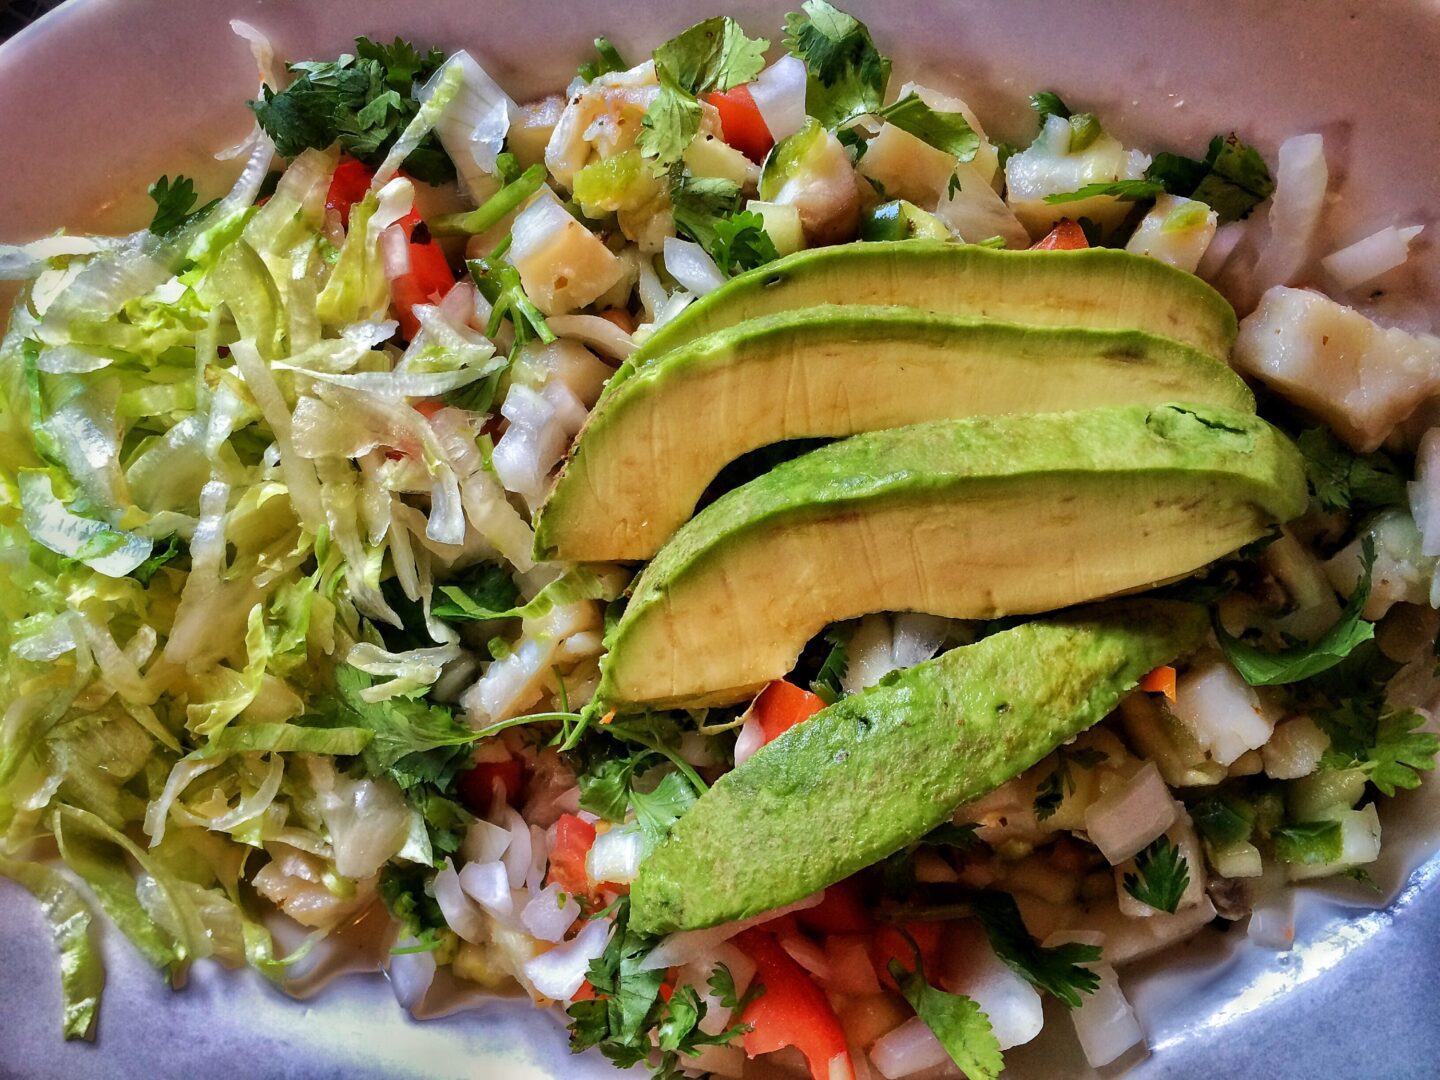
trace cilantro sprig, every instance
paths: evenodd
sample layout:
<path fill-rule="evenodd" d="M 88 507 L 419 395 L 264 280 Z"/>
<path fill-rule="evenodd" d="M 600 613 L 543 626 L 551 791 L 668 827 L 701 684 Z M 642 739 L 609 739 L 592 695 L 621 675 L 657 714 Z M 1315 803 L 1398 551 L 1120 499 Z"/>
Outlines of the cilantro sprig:
<path fill-rule="evenodd" d="M 158 236 L 165 236 L 176 232 L 207 214 L 220 200 L 214 199 L 194 210 L 197 197 L 192 179 L 178 173 L 172 182 L 167 175 L 163 175 L 149 186 L 146 193 L 157 206 L 147 230 Z"/>
<path fill-rule="evenodd" d="M 804 0 L 802 11 L 786 14 L 784 46 L 791 54 L 804 62 L 807 70 L 806 111 L 828 128 L 838 128 L 863 115 L 880 112 L 891 72 L 891 62 L 878 51 L 865 24 L 822 0 Z"/>
<path fill-rule="evenodd" d="M 1034 802 L 1034 808 L 1037 820 L 1042 821 L 1049 819 L 1059 808 L 1066 796 L 1075 792 L 1075 783 L 1071 765 L 1076 765 L 1089 770 L 1107 759 L 1102 751 L 1092 747 L 1079 747 L 1071 749 L 1063 748 L 1057 751 L 1055 768 L 1040 782 Z"/>
<path fill-rule="evenodd" d="M 925 977 L 918 947 L 916 947 L 913 969 L 908 969 L 897 960 L 891 960 L 888 967 L 902 994 L 922 1021 L 935 1036 L 951 1059 L 970 1080 L 997 1080 L 1004 1068 L 1000 1046 L 988 1017 L 971 997 L 943 991 L 931 985 Z"/>
<path fill-rule="evenodd" d="M 1365 454 L 1353 452 L 1325 428 L 1314 427 L 1301 432 L 1295 441 L 1304 458 L 1306 475 L 1316 499 L 1324 510 L 1360 513 L 1408 505 L 1404 475 L 1390 456 L 1381 451 Z"/>
<path fill-rule="evenodd" d="M 1171 914 L 1175 913 L 1190 882 L 1189 863 L 1167 836 L 1161 836 L 1135 857 L 1135 873 L 1125 873 L 1123 880 L 1124 889 L 1138 901 L 1156 910 Z"/>
<path fill-rule="evenodd" d="M 1263 158 L 1255 149 L 1242 142 L 1233 134 L 1213 136 L 1203 161 L 1171 153 L 1158 153 L 1145 173 L 1145 179 L 1162 183 L 1168 193 L 1207 203 L 1215 210 L 1221 224 L 1244 218 L 1261 202 L 1274 192 L 1275 182 Z"/>
<path fill-rule="evenodd" d="M 1229 634 L 1219 622 L 1215 620 L 1215 633 L 1225 655 L 1246 682 L 1254 686 L 1271 686 L 1295 683 L 1322 673 L 1339 664 L 1359 646 L 1375 637 L 1374 624 L 1363 619 L 1362 614 L 1370 593 L 1375 554 L 1374 540 L 1367 536 L 1362 543 L 1362 576 L 1343 608 L 1340 619 L 1321 637 L 1312 643 L 1301 643 L 1275 653 L 1266 652 Z"/>
<path fill-rule="evenodd" d="M 659 1059 L 652 1064 L 652 1075 L 663 1078 L 678 1077 L 682 1057 L 694 1057 L 707 1045 L 726 1045 L 749 1030 L 742 1024 L 734 1024 L 718 1034 L 710 1035 L 699 1028 L 708 1011 L 694 986 L 677 987 L 667 1002 L 660 993 L 665 977 L 665 969 L 642 970 L 643 962 L 660 940 L 631 929 L 629 897 L 621 897 L 613 907 L 614 931 L 603 955 L 591 963 L 587 975 L 596 997 L 569 1005 L 571 1051 L 578 1053 L 594 1047 L 621 1069 L 632 1068 L 649 1058 L 653 1050 L 659 1050 Z M 710 986 L 725 1003 L 738 1012 L 763 989 L 754 986 L 744 998 L 736 998 L 733 975 L 721 964 L 710 979 Z"/>
<path fill-rule="evenodd" d="M 971 897 L 970 905 L 986 931 L 992 947 L 1003 962 L 1037 988 L 1050 994 L 1071 1008 L 1080 1007 L 1082 993 L 1091 993 L 1099 986 L 1099 979 L 1094 971 L 1084 966 L 1101 960 L 1100 947 L 1078 943 L 1070 943 L 1049 947 L 1040 946 L 1026 929 L 1014 899 L 1009 894 L 995 891 L 982 891 Z"/>
<path fill-rule="evenodd" d="M 423 53 L 398 37 L 388 45 L 358 37 L 354 54 L 343 54 L 334 61 L 311 61 L 287 65 L 295 79 L 281 93 L 264 86 L 261 99 L 248 103 L 266 134 L 274 141 L 278 153 L 290 159 L 308 148 L 324 149 L 338 142 L 345 152 L 367 164 L 378 165 L 419 110 L 413 88 L 433 75 L 446 58 L 438 48 Z M 432 132 L 405 160 L 404 169 L 414 178 L 434 185 L 455 179 L 454 165 Z"/>

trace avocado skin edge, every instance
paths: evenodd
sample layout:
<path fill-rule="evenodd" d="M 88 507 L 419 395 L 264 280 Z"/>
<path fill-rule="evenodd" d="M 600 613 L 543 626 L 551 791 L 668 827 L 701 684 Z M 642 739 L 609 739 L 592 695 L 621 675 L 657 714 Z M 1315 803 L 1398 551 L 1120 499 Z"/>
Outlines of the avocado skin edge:
<path fill-rule="evenodd" d="M 677 823 L 670 836 L 643 862 L 631 891 L 631 926 L 651 934 L 708 927 L 758 914 L 798 900 L 899 850 L 947 820 L 957 807 L 1000 786 L 1109 713 L 1146 672 L 1198 647 L 1209 628 L 1204 608 L 1179 602 L 1136 600 L 1097 605 L 1015 627 L 888 677 L 878 685 L 844 699 L 787 732 L 716 782 Z"/>

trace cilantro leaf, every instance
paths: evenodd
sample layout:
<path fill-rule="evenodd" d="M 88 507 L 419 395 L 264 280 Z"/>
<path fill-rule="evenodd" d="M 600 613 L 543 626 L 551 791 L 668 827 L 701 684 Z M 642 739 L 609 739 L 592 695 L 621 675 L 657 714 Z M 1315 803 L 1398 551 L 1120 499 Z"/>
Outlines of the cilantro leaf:
<path fill-rule="evenodd" d="M 335 718 L 341 725 L 359 727 L 373 731 L 373 737 L 360 756 L 369 774 L 389 776 L 405 790 L 423 783 L 446 784 L 469 759 L 470 747 L 478 737 L 475 731 L 456 720 L 448 708 L 399 697 L 373 702 L 366 701 L 361 694 L 373 684 L 370 675 L 345 663 L 335 668 Z"/>
<path fill-rule="evenodd" d="M 1157 910 L 1172 914 L 1176 911 L 1190 881 L 1188 862 L 1168 838 L 1162 835 L 1135 857 L 1136 872 L 1124 874 L 1123 885 L 1127 892 L 1137 900 Z"/>
<path fill-rule="evenodd" d="M 1341 857 L 1343 850 L 1343 839 L 1341 825 L 1336 821 L 1313 821 L 1282 826 L 1272 831 L 1271 837 L 1280 858 L 1286 862 L 1295 864 L 1312 865 L 1334 862 Z"/>
<path fill-rule="evenodd" d="M 773 241 L 765 228 L 764 218 L 754 211 L 743 211 L 715 221 L 715 250 L 710 252 L 723 273 L 732 274 L 761 267 L 779 257 Z"/>
<path fill-rule="evenodd" d="M 420 108 L 412 89 L 435 73 L 444 61 L 444 54 L 435 48 L 422 53 L 398 37 L 388 46 L 357 37 L 355 54 L 344 54 L 333 61 L 313 61 L 291 64 L 287 69 L 297 77 L 280 93 L 266 86 L 260 99 L 248 103 L 265 133 L 273 140 L 280 155 L 291 159 L 307 148 L 325 149 L 338 141 L 342 149 L 366 164 L 378 165 Z M 404 161 L 405 172 L 417 179 L 434 185 L 455 179 L 454 166 L 433 132 Z"/>
<path fill-rule="evenodd" d="M 1244 800 L 1228 792 L 1222 792 L 1203 798 L 1189 806 L 1191 817 L 1201 836 L 1210 843 L 1221 848 L 1248 841 L 1252 835 L 1256 815 L 1254 807 Z"/>
<path fill-rule="evenodd" d="M 935 111 L 913 91 L 881 110 L 879 115 L 897 127 L 963 162 L 972 161 L 979 148 L 981 139 L 961 113 Z M 957 188 L 959 178 L 953 178 Z"/>
<path fill-rule="evenodd" d="M 413 951 L 431 950 L 439 946 L 441 934 L 448 931 L 448 925 L 434 895 L 425 888 L 434 871 L 414 864 L 389 862 L 382 870 L 377 890 L 391 915 L 403 928 L 402 937 L 416 938 L 419 948 Z"/>
<path fill-rule="evenodd" d="M 1146 179 L 1161 182 L 1169 193 L 1205 202 L 1215 210 L 1221 224 L 1246 217 L 1255 206 L 1273 193 L 1276 184 L 1259 151 L 1241 142 L 1233 133 L 1228 136 L 1216 135 L 1210 142 L 1205 159 L 1200 161 L 1169 153 L 1158 154 L 1145 172 Z"/>
<path fill-rule="evenodd" d="M 596 59 L 581 65 L 578 70 L 579 77 L 587 83 L 592 82 L 601 75 L 627 70 L 629 66 L 621 57 L 614 45 L 604 36 L 595 38 L 593 44 L 597 55 Z"/>
<path fill-rule="evenodd" d="M 219 202 L 217 198 L 192 211 L 197 199 L 192 178 L 177 174 L 173 182 L 165 174 L 149 186 L 146 193 L 157 206 L 147 230 L 156 236 L 164 236 L 175 232 L 203 216 Z"/>
<path fill-rule="evenodd" d="M 699 129 L 702 111 L 699 102 L 694 95 L 685 91 L 667 69 L 656 67 L 661 90 L 641 118 L 641 128 L 636 143 L 643 156 L 654 160 L 657 175 L 679 161 Z"/>
<path fill-rule="evenodd" d="M 636 812 L 636 820 L 643 834 L 651 845 L 661 842 L 674 824 L 696 801 L 697 793 L 686 778 L 676 771 L 666 774 L 652 791 L 647 792 L 631 789 L 630 801 Z"/>
<path fill-rule="evenodd" d="M 725 91 L 754 79 L 765 66 L 764 53 L 769 46 L 769 40 L 749 38 L 735 21 L 727 16 L 717 16 L 696 24 L 656 48 L 654 52 L 655 67 L 668 71 L 680 87 L 693 96 L 713 91 Z"/>
<path fill-rule="evenodd" d="M 1125 201 L 1138 201 L 1152 199 L 1164 191 L 1163 185 L 1156 181 L 1140 179 L 1127 179 L 1110 182 L 1100 182 L 1088 184 L 1074 191 L 1049 195 L 1044 197 L 1046 204 L 1061 204 L 1078 201 L 1099 196 L 1109 196 Z"/>
<path fill-rule="evenodd" d="M 464 621 L 485 620 L 505 616 L 514 606 L 519 596 L 519 589 L 509 574 L 499 564 L 486 562 L 467 569 L 461 576 L 439 587 L 437 591 L 443 599 L 438 599 L 432 606 L 432 614 L 441 619 Z"/>
<path fill-rule="evenodd" d="M 1362 543 L 1362 576 L 1343 609 L 1340 618 L 1333 627 L 1313 643 L 1302 643 L 1276 653 L 1269 653 L 1230 635 L 1216 618 L 1214 626 L 1216 636 L 1227 658 L 1247 683 L 1253 686 L 1281 685 L 1298 682 L 1323 672 L 1339 664 L 1358 646 L 1374 637 L 1374 624 L 1363 620 L 1361 614 L 1369 597 L 1375 554 L 1374 540 L 1367 536 Z"/>
<path fill-rule="evenodd" d="M 836 9 L 824 0 L 805 0 L 801 11 L 786 14 L 784 44 L 787 50 L 807 65 L 806 111 L 828 128 L 841 127 L 858 116 L 878 112 L 882 106 L 891 70 L 891 62 L 879 53 L 864 23 Z"/>
<path fill-rule="evenodd" d="M 1422 715 L 1412 710 L 1380 714 L 1378 710 L 1368 709 L 1352 700 L 1334 710 L 1317 712 L 1314 718 L 1331 739 L 1331 746 L 1322 758 L 1322 767 L 1339 769 L 1359 767 L 1383 794 L 1391 797 L 1400 789 L 1412 789 L 1420 785 L 1419 772 L 1433 770 L 1440 742 L 1434 734 L 1418 730 L 1426 721 Z"/>
<path fill-rule="evenodd" d="M 890 960 L 889 970 L 907 1001 L 941 1044 L 951 1059 L 970 1080 L 997 1080 L 1004 1067 L 1000 1046 L 988 1018 L 975 1001 L 967 996 L 948 993 L 931 986 L 924 977 L 917 950 L 915 970 L 908 970 L 897 960 Z"/>
<path fill-rule="evenodd" d="M 689 236 L 714 256 L 722 242 L 718 224 L 737 211 L 740 200 L 740 186 L 733 181 L 713 177 L 701 178 L 678 172 L 672 180 L 671 194 L 672 210 L 677 230 Z"/>
<path fill-rule="evenodd" d="M 737 1014 L 743 1011 L 747 1005 L 763 993 L 763 987 L 753 981 L 744 995 L 738 995 L 732 973 L 726 964 L 720 962 L 714 968 L 707 982 L 710 989 L 716 996 L 721 1005 Z"/>
<path fill-rule="evenodd" d="M 1071 119 L 1072 111 L 1058 95 L 1051 91 L 1041 91 L 1030 95 L 1029 100 L 1029 106 L 1035 111 L 1042 126 L 1047 119 L 1053 115 L 1066 119 Z"/>
<path fill-rule="evenodd" d="M 825 632 L 824 640 L 830 643 L 831 649 L 821 664 L 811 685 L 811 690 L 828 704 L 832 704 L 843 695 L 842 682 L 848 671 L 849 663 L 847 640 L 838 630 L 832 628 Z"/>
<path fill-rule="evenodd" d="M 918 841 L 917 846 L 949 847 L 962 851 L 972 851 L 980 842 L 977 833 L 978 824 L 973 823 L 957 824 L 947 822 L 937 827 Z"/>
<path fill-rule="evenodd" d="M 1307 477 L 1318 502 L 1326 511 L 1352 511 L 1356 513 L 1408 505 L 1404 475 L 1391 457 L 1383 452 L 1359 454 L 1351 450 L 1326 429 L 1317 427 L 1304 430 L 1295 441 L 1304 458 Z"/>
<path fill-rule="evenodd" d="M 998 957 L 1013 970 L 1035 986 L 1074 1008 L 1081 1004 L 1080 994 L 1093 992 L 1099 986 L 1099 978 L 1092 970 L 1081 965 L 1097 962 L 1101 957 L 1100 947 L 1075 942 L 1047 948 L 1041 946 L 1029 935 L 1014 900 L 1009 894 L 993 891 L 982 891 L 973 896 L 972 905 Z"/>

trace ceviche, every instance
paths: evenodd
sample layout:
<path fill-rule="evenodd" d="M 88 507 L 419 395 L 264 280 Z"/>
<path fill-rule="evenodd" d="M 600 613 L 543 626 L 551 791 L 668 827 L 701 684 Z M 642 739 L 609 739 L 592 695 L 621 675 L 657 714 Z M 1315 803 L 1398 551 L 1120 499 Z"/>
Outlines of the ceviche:
<path fill-rule="evenodd" d="M 64 232 L 0 249 L 0 277 L 21 283 L 0 350 L 1 872 L 34 894 L 54 926 L 69 1037 L 93 1037 L 104 978 L 91 926 L 101 912 L 176 985 L 195 960 L 250 966 L 287 989 L 339 950 L 369 950 L 405 1010 L 510 992 L 563 1012 L 573 1046 L 658 1075 L 741 1076 L 755 1057 L 814 1079 L 1000 1074 L 1005 1050 L 1036 1038 L 1053 997 L 1094 1067 L 1144 1050 L 1119 971 L 1218 923 L 1287 949 L 1296 883 L 1342 876 L 1373 887 L 1383 805 L 1434 767 L 1433 683 L 1440 651 L 1440 338 L 1392 296 L 1420 227 L 1389 227 L 1338 251 L 1324 242 L 1328 165 L 1321 135 L 1297 134 L 1268 158 L 1231 132 L 1185 154 L 1126 145 L 1085 104 L 1039 89 L 1032 128 L 1000 139 L 949 86 L 898 85 L 865 25 L 821 0 L 806 0 L 772 43 L 716 16 L 637 57 L 600 38 L 568 88 L 517 103 L 471 54 L 366 40 L 339 58 L 281 63 L 260 31 L 237 21 L 261 72 L 235 186 L 213 198 L 183 175 L 156 180 L 149 228 L 121 238 Z"/>

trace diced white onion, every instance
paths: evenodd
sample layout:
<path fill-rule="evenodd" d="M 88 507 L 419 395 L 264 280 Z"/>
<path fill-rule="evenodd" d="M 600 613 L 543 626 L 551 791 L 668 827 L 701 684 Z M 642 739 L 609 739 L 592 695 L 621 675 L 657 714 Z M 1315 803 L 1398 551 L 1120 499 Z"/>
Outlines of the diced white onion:
<path fill-rule="evenodd" d="M 495 190 L 495 183 L 484 183 L 479 174 L 495 174 L 497 156 L 502 150 L 512 119 L 519 114 L 519 107 L 499 85 L 466 50 L 458 50 L 447 59 L 446 66 L 459 67 L 462 78 L 460 86 L 437 120 L 435 130 L 442 145 L 455 163 L 462 182 L 473 199 L 484 199 Z M 439 85 L 433 78 L 430 85 Z"/>
<path fill-rule="evenodd" d="M 764 70 L 749 87 L 751 97 L 774 141 L 778 142 L 803 128 L 807 118 L 806 107 L 807 71 L 804 62 L 794 56 L 788 54 Z"/>
<path fill-rule="evenodd" d="M 708 253 L 696 243 L 668 236 L 664 241 L 663 254 L 666 270 L 684 287 L 698 296 L 702 296 L 720 287 L 726 279 Z"/>
<path fill-rule="evenodd" d="M 870 1060 L 886 1080 L 898 1080 L 941 1065 L 950 1061 L 947 1051 L 920 1017 L 914 1016 L 878 1039 L 870 1050 Z"/>
<path fill-rule="evenodd" d="M 1421 552 L 1428 557 L 1440 555 L 1440 428 L 1432 428 L 1422 437 L 1416 455 L 1416 479 L 1406 486 L 1414 521 L 1422 537 Z"/>
<path fill-rule="evenodd" d="M 560 338 L 573 338 L 593 347 L 612 358 L 624 360 L 635 350 L 636 345 L 631 336 L 610 320 L 595 315 L 558 315 L 548 318 L 547 323 L 552 331 Z"/>
<path fill-rule="evenodd" d="M 450 929 L 465 940 L 474 943 L 482 941 L 485 936 L 485 926 L 479 908 L 461 886 L 460 880 L 451 860 L 447 859 L 444 868 L 437 873 L 434 880 L 435 898 Z"/>
<path fill-rule="evenodd" d="M 1085 829 L 1091 840 L 1114 866 L 1132 857 L 1168 830 L 1177 818 L 1176 804 L 1154 762 L 1147 762 L 1130 780 L 1103 795 L 1087 808 L 1085 814 Z"/>
<path fill-rule="evenodd" d="M 758 750 L 765 742 L 763 729 L 755 716 L 750 716 L 741 727 L 734 748 L 734 763 L 737 768 Z"/>
<path fill-rule="evenodd" d="M 949 625 L 948 620 L 931 615 L 907 612 L 895 615 L 893 623 L 892 659 L 899 668 L 907 668 L 932 658 L 946 637 Z"/>
<path fill-rule="evenodd" d="M 944 989 L 971 997 L 988 1018 L 1001 1050 L 1029 1042 L 1039 1033 L 1043 1024 L 1043 1002 L 1034 987 L 999 959 L 980 925 L 975 920 L 967 920 L 951 928 L 945 940 L 946 952 L 939 978 Z"/>
<path fill-rule="evenodd" d="M 673 933 L 662 940 L 640 963 L 639 970 L 654 970 L 682 965 L 713 955 L 717 947 L 748 928 L 788 914 L 817 906 L 822 902 L 825 890 L 821 890 L 787 906 L 758 914 L 749 918 L 704 929 Z"/>
<path fill-rule="evenodd" d="M 1322 265 L 1336 286 L 1342 289 L 1351 289 L 1403 264 L 1408 259 L 1410 242 L 1423 232 L 1424 226 L 1417 225 L 1403 228 L 1389 226 L 1329 255 L 1322 259 Z"/>
<path fill-rule="evenodd" d="M 408 276 L 411 272 L 410 243 L 403 226 L 395 223 L 381 232 L 380 247 L 385 275 L 388 280 L 393 281 Z"/>
<path fill-rule="evenodd" d="M 437 970 L 437 965 L 434 950 L 424 949 L 418 951 L 393 953 L 389 956 L 385 971 L 399 1005 L 408 1011 L 417 1006 L 431 986 Z M 419 945 L 413 938 L 397 943 L 400 948 Z"/>
<path fill-rule="evenodd" d="M 532 856 L 532 839 L 529 827 L 517 811 L 507 806 L 504 810 L 504 819 L 511 836 L 511 840 L 502 860 L 506 865 L 512 890 L 523 888 L 530 869 Z"/>
<path fill-rule="evenodd" d="M 1129 1049 L 1144 1040 L 1144 1034 L 1130 1004 L 1121 990 L 1116 972 L 1108 963 L 1097 963 L 1084 965 L 1099 976 L 1099 985 L 1093 992 L 1081 995 L 1081 1007 L 1069 1010 L 1079 1042 L 1089 1064 L 1098 1069 L 1113 1062 Z M 1072 942 L 1101 946 L 1105 942 L 1102 934 L 1070 933 L 1054 934 L 1043 942 L 1044 947 L 1049 948 Z"/>
<path fill-rule="evenodd" d="M 579 902 L 572 896 L 564 893 L 559 884 L 552 884 L 534 895 L 521 912 L 520 919 L 522 926 L 534 937 L 542 941 L 561 942 L 566 932 L 579 916 L 581 912 Z"/>
<path fill-rule="evenodd" d="M 598 919 L 588 923 L 575 938 L 533 958 L 523 964 L 523 973 L 538 992 L 549 998 L 559 1001 L 567 1001 L 577 992 L 584 981 L 589 965 L 604 953 L 613 926 L 609 919 Z"/>
<path fill-rule="evenodd" d="M 462 868 L 457 878 L 464 892 L 491 915 L 505 920 L 513 914 L 513 895 L 510 887 L 508 871 L 502 861 L 470 863 Z"/>
<path fill-rule="evenodd" d="M 586 861 L 587 877 L 594 883 L 611 882 L 617 884 L 627 884 L 634 880 L 644 853 L 644 840 L 636 825 L 621 825 L 599 834 L 587 854 Z"/>
<path fill-rule="evenodd" d="M 1275 189 L 1268 217 L 1270 234 L 1255 267 L 1256 290 L 1261 292 L 1272 286 L 1292 284 L 1306 267 L 1323 208 L 1328 179 L 1328 169 L 1324 154 L 1323 137 L 1317 133 L 1290 137 L 1279 147 Z"/>
<path fill-rule="evenodd" d="M 872 614 L 863 618 L 852 635 L 847 647 L 849 660 L 847 670 L 841 681 L 843 689 L 848 693 L 853 693 L 872 685 L 894 668 L 893 659 L 893 628 L 888 615 Z"/>

